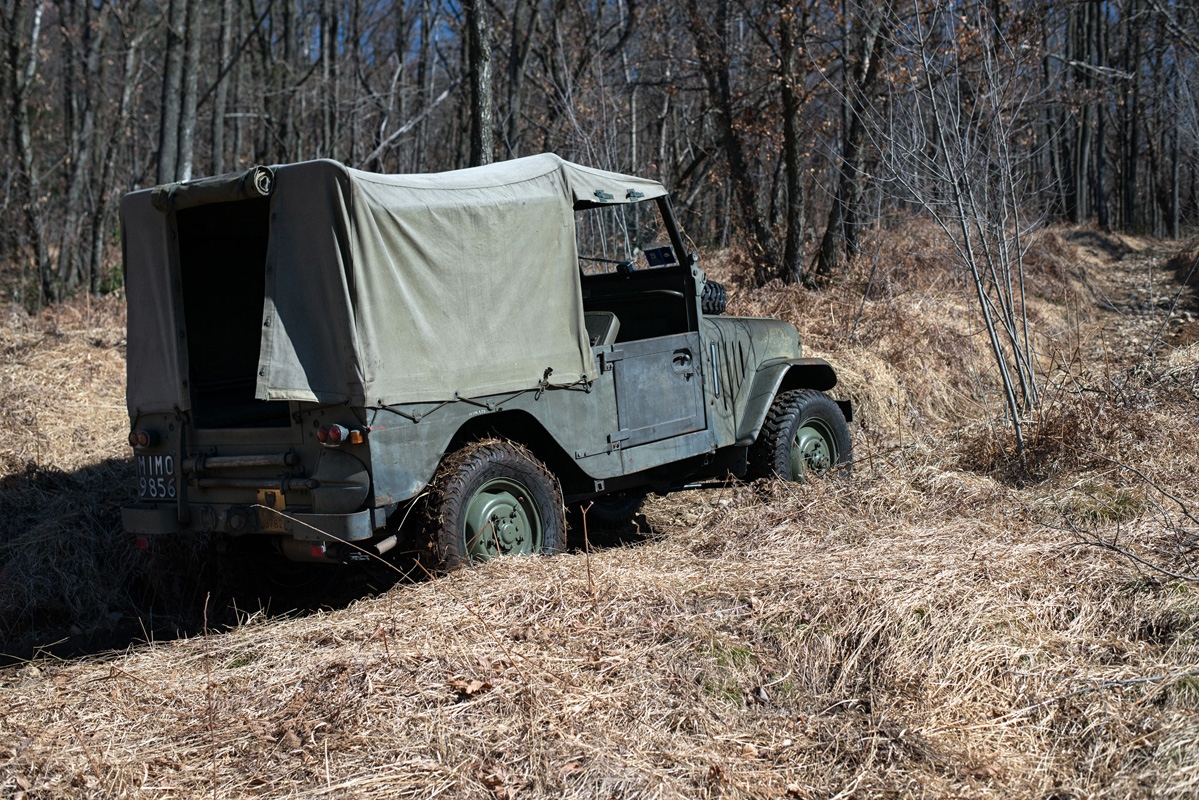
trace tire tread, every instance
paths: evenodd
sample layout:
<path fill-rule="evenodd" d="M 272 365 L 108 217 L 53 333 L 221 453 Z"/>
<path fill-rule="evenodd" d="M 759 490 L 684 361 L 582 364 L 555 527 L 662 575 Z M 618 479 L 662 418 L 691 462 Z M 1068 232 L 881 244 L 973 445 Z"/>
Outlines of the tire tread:
<path fill-rule="evenodd" d="M 708 280 L 705 284 L 701 294 L 701 311 L 707 315 L 719 315 L 725 313 L 727 306 L 727 291 L 724 285 L 714 280 Z"/>

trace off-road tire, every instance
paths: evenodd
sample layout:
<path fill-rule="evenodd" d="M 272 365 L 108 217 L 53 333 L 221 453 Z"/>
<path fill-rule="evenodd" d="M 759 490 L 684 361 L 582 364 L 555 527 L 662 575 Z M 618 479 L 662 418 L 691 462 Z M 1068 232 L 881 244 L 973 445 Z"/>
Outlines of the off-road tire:
<path fill-rule="evenodd" d="M 724 285 L 716 281 L 708 280 L 705 284 L 701 294 L 701 308 L 703 313 L 707 315 L 719 315 L 725 312 L 727 304 L 727 293 Z"/>
<path fill-rule="evenodd" d="M 845 418 L 837 404 L 820 391 L 803 389 L 783 392 L 775 397 L 757 438 L 748 454 L 747 479 L 774 477 L 803 483 L 810 473 L 823 474 L 839 468 L 843 469 L 852 463 L 852 442 Z"/>
<path fill-rule="evenodd" d="M 428 508 L 430 532 L 438 569 L 445 572 L 502 554 L 558 553 L 564 548 L 566 527 L 562 492 L 557 479 L 523 446 L 507 440 L 490 439 L 470 444 L 444 458 L 431 484 Z"/>

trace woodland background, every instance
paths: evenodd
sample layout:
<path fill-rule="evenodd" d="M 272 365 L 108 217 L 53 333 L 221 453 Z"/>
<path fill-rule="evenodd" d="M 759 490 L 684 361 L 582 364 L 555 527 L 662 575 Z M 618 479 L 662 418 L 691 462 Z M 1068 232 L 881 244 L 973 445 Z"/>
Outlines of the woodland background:
<path fill-rule="evenodd" d="M 1024 0 L 779 2 L 775 0 L 401 0 L 3 0 L 0 158 L 0 292 L 29 311 L 84 291 L 98 295 L 121 285 L 117 204 L 133 188 L 320 156 L 383 173 L 438 171 L 548 151 L 593 166 L 655 177 L 671 187 L 688 234 L 703 248 L 739 244 L 746 281 L 820 282 L 842 273 L 871 226 L 894 229 L 917 215 L 937 219 L 952 237 L 970 239 L 962 220 L 990 220 L 976 235 L 1002 239 L 1058 219 L 1175 239 L 1199 214 L 1196 174 L 1199 163 L 1199 5 L 1185 0 Z"/>

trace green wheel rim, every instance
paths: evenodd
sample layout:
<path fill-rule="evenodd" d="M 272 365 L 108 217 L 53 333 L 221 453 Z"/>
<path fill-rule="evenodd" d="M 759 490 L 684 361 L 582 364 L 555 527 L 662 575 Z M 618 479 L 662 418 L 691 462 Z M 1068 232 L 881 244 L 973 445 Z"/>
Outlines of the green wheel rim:
<path fill-rule="evenodd" d="M 818 475 L 827 472 L 837 462 L 838 456 L 833 431 L 820 420 L 814 419 L 809 421 L 797 430 L 792 443 L 790 458 L 791 481 L 802 481 L 809 475 Z"/>
<path fill-rule="evenodd" d="M 536 505 L 527 490 L 518 482 L 509 478 L 500 477 L 488 481 L 476 490 L 467 505 L 463 525 L 463 534 L 468 556 L 472 561 L 484 561 L 502 555 L 529 555 L 540 551 L 543 535 L 543 523 Z"/>

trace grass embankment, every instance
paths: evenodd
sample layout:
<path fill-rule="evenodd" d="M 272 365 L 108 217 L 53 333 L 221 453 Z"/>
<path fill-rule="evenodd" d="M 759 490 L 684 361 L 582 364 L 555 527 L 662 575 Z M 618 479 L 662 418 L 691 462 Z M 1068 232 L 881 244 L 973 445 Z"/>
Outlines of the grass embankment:
<path fill-rule="evenodd" d="M 1029 452 L 1023 466 L 1007 460 L 989 421 L 1001 410 L 965 287 L 955 283 L 916 232 L 884 242 L 864 305 L 872 257 L 847 284 L 816 293 L 784 288 L 732 292 L 731 311 L 775 314 L 798 323 L 810 350 L 833 360 L 859 413 L 854 476 L 808 486 L 744 485 L 653 500 L 642 523 L 653 531 L 644 544 L 546 559 L 506 560 L 291 620 L 250 613 L 236 629 L 134 647 L 120 654 L 34 664 L 0 673 L 0 790 L 29 797 L 308 796 L 587 797 L 1187 797 L 1199 790 L 1199 598 L 1194 587 L 1101 545 L 1113 545 L 1164 570 L 1191 576 L 1199 510 L 1198 345 L 1194 344 L 1194 254 L 1174 256 L 1147 243 L 1070 230 L 1046 233 L 1032 251 L 1029 316 L 1035 326 L 1047 402 L 1029 425 Z M 201 592 L 203 581 L 178 573 L 173 583 L 148 576 L 115 530 L 113 510 L 131 473 L 124 461 L 119 312 L 114 307 L 98 323 L 67 309 L 37 320 L 13 320 L 4 328 L 3 428 L 36 425 L 41 437 L 0 442 L 6 635 L 73 623 L 81 632 L 149 601 Z"/>

